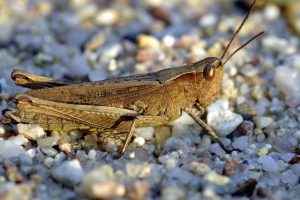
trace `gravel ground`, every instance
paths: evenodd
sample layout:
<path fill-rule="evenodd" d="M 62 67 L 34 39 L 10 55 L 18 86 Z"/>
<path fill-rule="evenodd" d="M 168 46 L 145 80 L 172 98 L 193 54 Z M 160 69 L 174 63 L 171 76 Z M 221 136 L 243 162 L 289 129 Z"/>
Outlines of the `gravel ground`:
<path fill-rule="evenodd" d="M 281 4 L 266 4 L 253 12 L 239 36 L 239 40 L 235 41 L 231 51 L 240 46 L 243 41 L 261 30 L 266 30 L 266 34 L 241 51 L 226 64 L 222 89 L 218 100 L 208 108 L 207 122 L 217 133 L 226 146 L 234 149 L 233 153 L 227 154 L 205 134 L 199 134 L 202 130 L 194 121 L 185 114 L 169 126 L 138 129 L 128 149 L 121 157 L 116 158 L 115 145 L 111 140 L 101 145 L 97 142 L 97 136 L 76 131 L 62 134 L 56 132 L 46 133 L 38 126 L 20 124 L 14 127 L 0 126 L 0 199 L 146 199 L 297 199 L 300 194 L 299 178 L 300 174 L 300 72 L 299 37 L 293 33 L 283 17 Z M 170 1 L 154 0 L 135 1 L 123 0 L 108 1 L 80 0 L 43 1 L 33 0 L 1 0 L 0 5 L 0 110 L 14 106 L 11 96 L 27 90 L 15 86 L 10 79 L 10 74 L 13 68 L 20 68 L 33 73 L 60 79 L 82 81 L 93 81 L 113 77 L 154 71 L 197 61 L 209 56 L 219 56 L 249 7 L 247 2 L 239 1 L 233 4 L 220 0 L 174 0 Z M 300 24 L 300 17 L 294 19 L 296 23 Z"/>

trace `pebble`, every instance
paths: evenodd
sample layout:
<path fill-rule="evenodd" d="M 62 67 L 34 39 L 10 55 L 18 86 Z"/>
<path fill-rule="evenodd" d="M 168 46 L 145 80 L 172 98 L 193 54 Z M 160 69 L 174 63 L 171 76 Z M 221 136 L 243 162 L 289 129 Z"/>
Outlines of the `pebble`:
<path fill-rule="evenodd" d="M 137 41 L 139 48 L 143 49 L 150 48 L 158 49 L 160 47 L 160 43 L 155 37 L 148 35 L 140 34 L 142 35 L 138 35 L 137 40 Z"/>
<path fill-rule="evenodd" d="M 121 13 L 116 10 L 112 9 L 103 9 L 105 10 L 100 10 L 96 16 L 95 17 L 95 21 L 97 25 L 112 25 L 117 23 L 118 22 L 119 22 L 120 14 Z"/>
<path fill-rule="evenodd" d="M 127 198 L 134 200 L 145 199 L 148 195 L 150 190 L 149 185 L 146 181 L 135 181 L 134 183 L 127 186 L 126 189 L 126 194 Z"/>
<path fill-rule="evenodd" d="M 224 194 L 229 193 L 231 193 L 234 189 L 234 187 L 230 181 L 231 180 L 227 177 L 222 175 L 220 175 L 214 172 L 209 172 L 208 174 L 204 176 L 204 179 L 207 183 L 209 185 L 218 193 Z"/>
<path fill-rule="evenodd" d="M 249 143 L 248 144 L 249 137 L 247 136 L 241 136 L 237 138 L 237 140 L 236 138 L 232 144 L 233 148 L 235 149 L 244 150 L 248 147 Z"/>
<path fill-rule="evenodd" d="M 41 148 L 41 151 L 45 154 L 51 157 L 53 157 L 57 155 L 58 151 L 55 149 L 51 147 L 45 147 Z"/>
<path fill-rule="evenodd" d="M 58 145 L 58 144 L 60 137 L 58 136 L 52 136 L 43 138 L 37 140 L 37 143 L 40 148 L 47 147 L 51 147 L 57 145 Z"/>
<path fill-rule="evenodd" d="M 164 188 L 162 188 L 161 194 L 161 198 L 165 200 L 170 200 L 185 199 L 185 193 L 183 189 L 182 191 L 182 189 L 175 186 L 167 186 Z"/>
<path fill-rule="evenodd" d="M 284 93 L 286 95 L 285 99 L 287 104 L 294 107 L 300 104 L 300 73 L 293 69 L 285 67 L 277 67 L 275 70 L 275 83 L 280 91 Z"/>
<path fill-rule="evenodd" d="M 35 158 L 35 157 L 37 153 L 37 149 L 36 148 L 32 148 L 28 150 L 27 149 L 27 153 L 31 158 Z"/>
<path fill-rule="evenodd" d="M 209 126 L 211 126 L 216 132 L 219 136 L 225 136 L 229 134 L 233 131 L 242 123 L 243 119 L 241 115 L 234 113 L 233 112 L 229 110 L 229 102 L 224 100 L 217 100 L 217 101 L 208 107 L 207 121 Z"/>
<path fill-rule="evenodd" d="M 265 128 L 271 125 L 274 121 L 275 120 L 271 117 L 261 116 L 256 116 L 258 117 L 254 117 L 254 121 L 256 126 L 259 128 Z"/>
<path fill-rule="evenodd" d="M 95 161 L 97 158 L 97 151 L 93 149 L 92 149 L 90 150 L 89 150 L 88 154 L 88 158 L 93 161 Z"/>
<path fill-rule="evenodd" d="M 18 136 L 10 137 L 9 140 L 10 141 L 20 146 L 25 145 L 28 141 L 28 140 L 25 136 L 21 135 L 16 135 Z"/>
<path fill-rule="evenodd" d="M 298 164 L 294 164 L 290 166 L 290 168 L 293 172 L 295 175 L 300 176 L 300 163 L 296 163 Z"/>
<path fill-rule="evenodd" d="M 266 155 L 265 155 L 263 156 L 262 156 L 258 158 L 258 162 L 262 164 L 264 170 L 268 172 L 277 172 L 279 170 L 279 166 L 275 160 L 270 156 Z"/>
<path fill-rule="evenodd" d="M 2 137 L 5 133 L 5 129 L 1 124 L 0 126 L 0 137 Z M 1 86 L 0 85 L 0 87 L 1 87 Z M 1 91 L 1 90 L 0 89 L 0 91 Z"/>
<path fill-rule="evenodd" d="M 85 195 L 90 198 L 95 198 L 94 195 L 93 190 L 95 189 L 94 186 L 95 184 L 98 185 L 106 181 L 109 181 L 114 179 L 115 178 L 114 171 L 111 166 L 107 165 L 104 165 L 100 167 L 91 171 L 84 175 L 83 179 L 82 177 L 81 187 Z"/>
<path fill-rule="evenodd" d="M 27 153 L 26 152 L 21 146 L 20 146 L 10 141 L 6 140 L 7 141 L 0 141 L 0 155 L 3 157 L 9 159 L 7 158 L 13 157 L 20 156 Z"/>
<path fill-rule="evenodd" d="M 182 112 L 182 115 L 177 119 L 170 124 L 174 124 L 173 125 L 178 123 L 188 126 L 194 125 L 195 123 L 195 122 L 186 112 Z"/>
<path fill-rule="evenodd" d="M 55 166 L 59 166 L 66 158 L 66 155 L 62 152 L 58 153 L 54 158 L 54 164 Z"/>
<path fill-rule="evenodd" d="M 51 174 L 53 178 L 59 182 L 60 182 L 69 186 L 73 186 L 79 183 L 84 175 L 84 172 L 79 161 L 80 160 L 75 159 L 70 161 L 65 161 L 59 166 L 51 170 Z"/>
<path fill-rule="evenodd" d="M 215 154 L 220 157 L 224 157 L 226 154 L 226 152 L 221 148 L 219 144 L 215 143 L 213 144 L 209 147 L 209 150 L 210 152 Z"/>
<path fill-rule="evenodd" d="M 225 162 L 223 174 L 226 176 L 230 176 L 244 171 L 244 167 L 240 162 L 239 160 L 229 159 L 228 158 Z"/>
<path fill-rule="evenodd" d="M 43 163 L 46 167 L 50 169 L 53 165 L 54 161 L 55 160 L 51 157 L 47 157 L 44 161 Z"/>
<path fill-rule="evenodd" d="M 268 154 L 269 148 L 265 147 L 262 148 L 257 151 L 257 155 L 260 157 Z"/>
<path fill-rule="evenodd" d="M 144 145 L 145 143 L 145 139 L 142 137 L 136 137 L 135 139 L 134 137 L 133 143 L 136 147 L 140 147 Z"/>
<path fill-rule="evenodd" d="M 146 140 L 151 140 L 153 138 L 154 132 L 154 128 L 152 127 L 148 127 L 144 128 L 139 128 L 135 130 L 135 134 L 136 136 L 144 138 Z"/>
<path fill-rule="evenodd" d="M 250 136 L 252 136 L 254 132 L 254 126 L 253 122 L 245 120 L 246 121 L 244 121 L 239 125 L 238 130 L 241 135 Z"/>
<path fill-rule="evenodd" d="M 17 124 L 18 133 L 25 136 L 27 138 L 35 141 L 46 136 L 46 134 L 42 128 L 38 125 L 32 124 Z"/>

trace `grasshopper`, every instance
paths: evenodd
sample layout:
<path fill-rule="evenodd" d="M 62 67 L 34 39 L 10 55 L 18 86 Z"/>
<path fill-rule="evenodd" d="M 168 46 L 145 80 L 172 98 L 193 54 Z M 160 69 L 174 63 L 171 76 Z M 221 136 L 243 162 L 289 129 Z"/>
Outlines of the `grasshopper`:
<path fill-rule="evenodd" d="M 124 141 L 120 151 L 124 152 L 130 142 L 134 132 L 135 128 L 163 125 L 168 124 L 180 117 L 183 111 L 192 117 L 200 126 L 206 130 L 213 140 L 217 142 L 225 149 L 224 145 L 221 143 L 212 128 L 207 125 L 201 118 L 205 112 L 207 107 L 212 103 L 220 91 L 223 75 L 223 66 L 233 55 L 264 32 L 261 32 L 257 34 L 237 49 L 224 61 L 223 60 L 231 44 L 243 26 L 253 9 L 256 0 L 254 0 L 249 11 L 227 45 L 220 58 L 214 57 L 209 57 L 194 63 L 174 68 L 165 69 L 157 72 L 110 79 L 93 82 L 77 83 L 60 81 L 45 77 L 34 75 L 21 70 L 13 70 L 12 77 L 16 85 L 22 86 L 31 89 L 25 93 L 16 95 L 15 99 L 16 109 L 8 109 L 3 111 L 3 122 L 8 124 L 19 123 L 36 124 L 40 125 L 43 129 L 51 131 L 68 131 L 76 129 L 99 132 L 100 136 L 120 139 Z"/>

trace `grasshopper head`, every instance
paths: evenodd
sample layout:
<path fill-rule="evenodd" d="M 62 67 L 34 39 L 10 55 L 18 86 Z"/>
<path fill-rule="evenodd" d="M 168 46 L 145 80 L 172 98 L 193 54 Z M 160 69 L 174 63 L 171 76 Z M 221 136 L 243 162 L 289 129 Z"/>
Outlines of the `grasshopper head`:
<path fill-rule="evenodd" d="M 198 62 L 194 63 L 197 73 L 198 92 L 197 99 L 201 106 L 206 107 L 210 104 L 212 103 L 212 102 L 218 94 L 221 88 L 221 84 L 223 79 L 223 64 L 221 60 L 221 59 L 214 57 L 210 57 L 205 59 L 201 62 Z"/>

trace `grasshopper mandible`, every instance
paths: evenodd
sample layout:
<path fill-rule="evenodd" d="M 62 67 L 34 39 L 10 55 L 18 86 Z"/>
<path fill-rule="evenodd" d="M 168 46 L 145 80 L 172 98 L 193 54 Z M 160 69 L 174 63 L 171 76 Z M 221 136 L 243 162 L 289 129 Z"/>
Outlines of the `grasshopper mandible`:
<path fill-rule="evenodd" d="M 173 68 L 163 70 L 156 72 L 111 79 L 94 82 L 76 83 L 59 81 L 49 78 L 30 74 L 21 70 L 14 70 L 12 73 L 12 78 L 15 82 L 15 84 L 32 89 L 23 94 L 19 94 L 15 97 L 16 109 L 11 109 L 3 111 L 4 118 L 2 121 L 6 123 L 19 123 L 38 124 L 46 130 L 55 131 L 69 131 L 75 129 L 80 129 L 92 131 L 96 131 L 104 137 L 118 138 L 124 140 L 123 146 L 121 151 L 124 152 L 132 138 L 135 128 L 142 127 L 162 125 L 166 124 L 180 117 L 183 111 L 189 115 L 203 128 L 207 131 L 213 140 L 217 142 L 224 148 L 222 144 L 215 133 L 201 118 L 207 107 L 213 102 L 220 90 L 223 76 L 223 66 L 233 55 L 263 33 L 262 31 L 253 37 L 236 50 L 224 61 L 223 60 L 231 44 L 243 26 L 253 9 L 256 0 L 254 0 L 249 11 L 226 47 L 220 58 L 214 57 L 209 57 L 195 63 Z"/>

